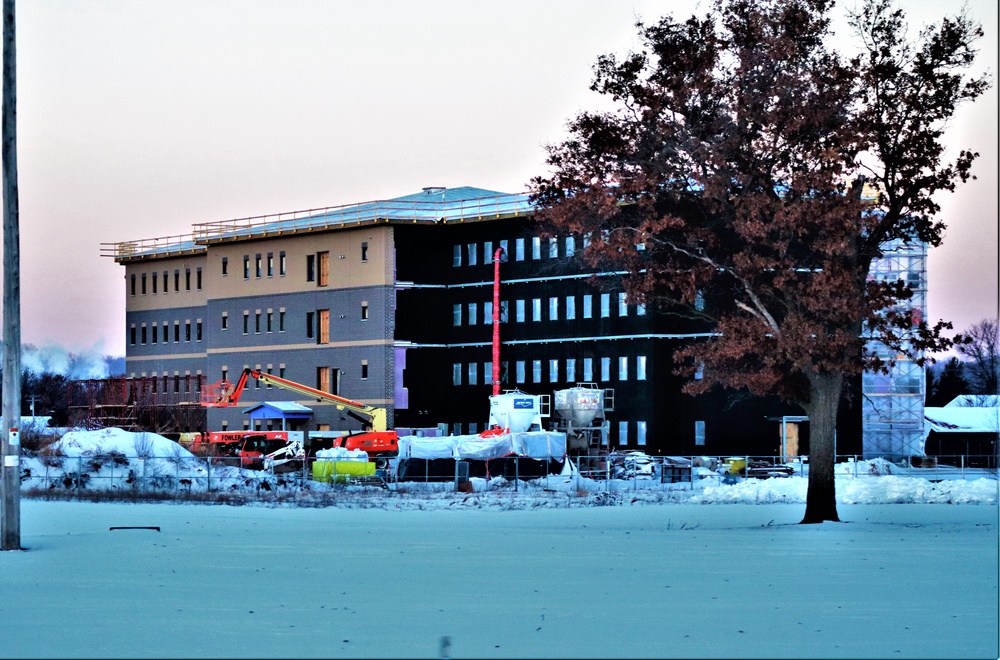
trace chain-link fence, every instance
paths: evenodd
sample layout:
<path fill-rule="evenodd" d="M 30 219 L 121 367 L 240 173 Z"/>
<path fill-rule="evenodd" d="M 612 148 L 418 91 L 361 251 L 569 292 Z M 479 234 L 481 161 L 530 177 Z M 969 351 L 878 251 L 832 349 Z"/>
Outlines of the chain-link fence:
<path fill-rule="evenodd" d="M 752 479 L 781 479 L 808 476 L 809 467 L 807 456 L 788 461 L 776 456 L 690 456 L 652 457 L 636 452 L 573 456 L 568 462 L 511 456 L 487 461 L 393 458 L 384 469 L 369 461 L 308 459 L 276 465 L 245 464 L 239 457 L 147 456 L 131 457 L 116 453 L 76 456 L 21 456 L 22 491 L 73 490 L 196 492 L 312 490 L 362 486 L 397 492 L 418 483 L 435 490 L 481 491 L 498 490 L 517 492 L 521 488 L 556 490 L 621 491 L 688 490 Z M 916 457 L 901 462 L 847 455 L 837 457 L 835 472 L 839 478 L 865 479 L 889 475 L 924 478 L 929 480 L 997 478 L 996 456 L 971 455 Z"/>

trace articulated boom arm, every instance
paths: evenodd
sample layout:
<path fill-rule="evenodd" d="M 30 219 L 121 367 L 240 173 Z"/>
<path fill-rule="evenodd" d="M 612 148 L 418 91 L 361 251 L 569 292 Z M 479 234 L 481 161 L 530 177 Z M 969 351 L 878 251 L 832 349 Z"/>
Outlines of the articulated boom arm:
<path fill-rule="evenodd" d="M 243 375 L 237 384 L 236 391 L 242 391 L 241 383 L 244 387 L 248 377 L 252 377 L 261 382 L 302 394 L 310 398 L 314 398 L 334 403 L 339 409 L 346 410 L 354 417 L 374 431 L 385 431 L 387 425 L 386 410 L 382 408 L 377 408 L 292 381 L 257 370 L 245 369 Z"/>
<path fill-rule="evenodd" d="M 307 397 L 331 402 L 374 431 L 387 431 L 387 415 L 385 409 L 374 407 L 257 370 L 246 368 L 235 385 L 231 385 L 226 381 L 222 381 L 216 385 L 206 386 L 202 393 L 202 405 L 212 407 L 231 407 L 237 405 L 250 376 L 261 382 L 301 394 Z"/>

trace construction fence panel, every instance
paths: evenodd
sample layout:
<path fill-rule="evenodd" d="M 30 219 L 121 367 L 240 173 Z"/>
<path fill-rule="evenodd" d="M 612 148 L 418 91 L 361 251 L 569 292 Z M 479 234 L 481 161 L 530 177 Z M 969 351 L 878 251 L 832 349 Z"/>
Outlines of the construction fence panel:
<path fill-rule="evenodd" d="M 42 456 L 30 467 L 22 460 L 21 478 L 22 490 L 98 490 L 179 492 L 267 491 L 370 486 L 387 491 L 402 490 L 421 483 L 425 489 L 441 491 L 477 490 L 518 492 L 531 486 L 552 490 L 601 490 L 609 492 L 691 490 L 711 485 L 730 484 L 749 479 L 776 479 L 808 476 L 808 457 L 798 457 L 789 461 L 777 456 L 727 456 L 653 457 L 647 462 L 617 462 L 606 455 L 572 457 L 572 468 L 554 472 L 551 462 L 547 471 L 540 473 L 539 460 L 510 456 L 485 471 L 475 461 L 439 459 L 410 464 L 404 473 L 395 458 L 385 470 L 368 461 L 336 461 L 309 459 L 270 470 L 244 468 L 239 457 L 144 456 L 135 458 L 116 453 L 84 456 Z M 855 455 L 837 455 L 835 466 L 837 477 L 864 479 L 889 475 L 920 478 L 931 480 L 998 478 L 996 455 L 960 455 L 917 457 L 894 462 L 884 459 L 864 459 Z"/>

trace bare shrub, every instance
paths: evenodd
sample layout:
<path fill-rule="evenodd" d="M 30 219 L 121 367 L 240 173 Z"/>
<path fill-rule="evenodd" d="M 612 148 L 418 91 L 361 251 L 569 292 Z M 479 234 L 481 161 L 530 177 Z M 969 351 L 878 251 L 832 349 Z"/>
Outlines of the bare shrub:
<path fill-rule="evenodd" d="M 124 467 L 129 465 L 129 461 L 123 452 L 116 450 L 108 450 L 92 454 L 85 454 L 87 457 L 87 465 L 91 472 L 98 472 L 106 466 L 119 466 Z"/>
<path fill-rule="evenodd" d="M 151 458 L 153 455 L 153 442 L 147 433 L 142 432 L 135 435 L 133 439 L 133 444 L 136 452 L 136 456 L 143 458 Z"/>
<path fill-rule="evenodd" d="M 51 445 L 44 448 L 40 451 L 38 456 L 43 465 L 52 468 L 61 468 L 67 457 L 61 447 Z"/>

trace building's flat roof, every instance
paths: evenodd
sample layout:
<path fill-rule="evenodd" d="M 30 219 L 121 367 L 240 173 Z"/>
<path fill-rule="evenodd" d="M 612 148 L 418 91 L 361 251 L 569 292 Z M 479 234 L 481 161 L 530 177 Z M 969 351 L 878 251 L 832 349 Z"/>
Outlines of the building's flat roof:
<path fill-rule="evenodd" d="M 512 194 L 466 186 L 453 188 L 428 187 L 419 192 L 399 197 L 338 206 L 195 224 L 191 235 L 103 244 L 102 256 L 112 256 L 120 262 L 203 252 L 211 244 L 290 234 L 332 230 L 372 224 L 386 224 L 415 223 L 442 224 L 529 215 L 533 210 L 528 193 Z"/>

